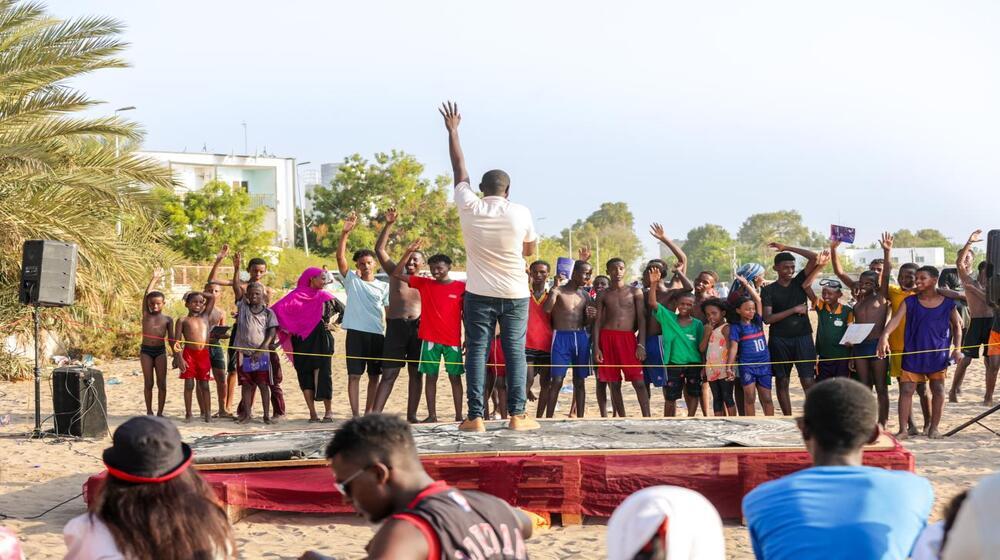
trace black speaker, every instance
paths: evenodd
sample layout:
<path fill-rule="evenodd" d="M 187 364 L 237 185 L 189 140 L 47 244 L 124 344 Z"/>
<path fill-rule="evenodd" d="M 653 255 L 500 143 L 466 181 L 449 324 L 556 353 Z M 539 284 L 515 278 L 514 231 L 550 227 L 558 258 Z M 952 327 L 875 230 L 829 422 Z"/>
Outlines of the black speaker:
<path fill-rule="evenodd" d="M 987 237 L 987 253 L 986 257 L 987 267 L 987 288 L 989 300 L 1000 306 L 1000 230 L 995 229 L 988 232 Z"/>
<path fill-rule="evenodd" d="M 107 405 L 103 374 L 100 370 L 79 366 L 70 366 L 54 369 L 52 379 L 53 405 L 56 433 L 91 438 L 103 438 L 107 433 Z"/>
<path fill-rule="evenodd" d="M 23 246 L 21 282 L 19 292 L 19 299 L 22 304 L 56 307 L 73 305 L 75 296 L 75 278 L 77 263 L 77 248 L 75 244 L 46 240 L 27 240 Z"/>

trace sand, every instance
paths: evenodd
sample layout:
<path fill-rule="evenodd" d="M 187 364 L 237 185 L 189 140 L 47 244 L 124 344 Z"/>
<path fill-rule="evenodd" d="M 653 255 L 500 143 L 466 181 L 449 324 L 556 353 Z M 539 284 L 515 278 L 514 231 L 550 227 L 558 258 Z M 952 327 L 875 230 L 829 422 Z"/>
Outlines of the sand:
<path fill-rule="evenodd" d="M 11 424 L 0 427 L 0 513 L 12 518 L 0 522 L 18 533 L 28 559 L 61 558 L 65 551 L 61 532 L 65 522 L 86 510 L 82 498 L 76 498 L 37 519 L 26 519 L 78 494 L 87 477 L 102 470 L 100 455 L 111 440 L 26 439 L 23 435 L 33 424 L 33 383 L 0 384 L 0 416 L 11 413 Z M 242 558 L 296 558 L 305 550 L 316 549 L 340 558 L 360 558 L 373 530 L 357 517 L 256 512 L 234 526 Z M 933 517 L 938 517 L 946 502 L 1000 465 L 1000 437 L 975 425 L 955 437 L 937 441 L 917 436 L 904 444 L 916 455 L 917 473 L 932 480 L 936 496 Z M 604 558 L 604 522 L 588 520 L 583 526 L 547 529 L 529 541 L 530 556 L 537 559 Z M 143 412 L 142 383 L 138 360 L 125 360 L 99 364 L 107 379 L 116 378 L 122 383 L 106 386 L 111 430 L 131 416 Z M 183 388 L 174 371 L 170 377 L 166 414 L 176 421 L 185 440 L 222 431 L 266 430 L 261 422 L 242 427 L 227 421 L 183 423 Z M 983 411 L 982 401 L 984 368 L 980 362 L 970 368 L 960 403 L 946 405 L 942 426 L 946 429 Z M 307 412 L 292 373 L 287 373 L 284 382 L 289 416 L 280 428 L 308 429 Z M 737 523 L 726 526 L 727 556 L 731 558 L 753 558 L 746 529 Z M 335 359 L 335 415 L 341 419 L 350 414 L 346 399 L 346 376 L 342 360 Z M 405 381 L 397 384 L 386 411 L 401 412 L 405 409 Z M 447 419 L 452 409 L 446 381 L 439 383 L 439 414 Z M 51 392 L 46 378 L 42 392 L 43 416 L 51 411 Z M 803 392 L 793 381 L 793 407 L 800 412 Z M 630 415 L 638 414 L 630 388 L 625 390 Z M 1000 413 L 983 423 L 1000 433 Z M 563 394 L 558 415 L 569 409 L 568 395 Z M 653 411 L 662 410 L 662 395 L 653 396 Z M 587 416 L 597 415 L 596 406 L 592 402 Z M 894 403 L 889 429 L 895 429 Z M 337 349 L 343 348 L 342 334 L 338 334 Z M 890 391 L 895 404 L 895 385 Z"/>

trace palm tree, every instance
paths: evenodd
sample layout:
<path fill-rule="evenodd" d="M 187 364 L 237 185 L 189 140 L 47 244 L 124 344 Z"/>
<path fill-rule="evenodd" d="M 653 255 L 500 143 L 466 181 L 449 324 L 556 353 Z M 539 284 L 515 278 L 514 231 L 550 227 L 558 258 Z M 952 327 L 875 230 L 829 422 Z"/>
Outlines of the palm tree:
<path fill-rule="evenodd" d="M 130 146 L 137 145 L 143 135 L 138 125 L 115 116 L 95 117 L 80 113 L 101 104 L 67 85 L 67 81 L 97 70 L 126 67 L 119 55 L 127 45 L 119 39 L 122 26 L 113 19 L 93 17 L 62 21 L 48 14 L 41 4 L 0 0 L 0 337 L 9 333 L 3 326 L 29 312 L 16 303 L 22 245 L 26 239 L 53 239 L 76 243 L 79 247 L 79 266 L 77 272 L 77 304 L 71 309 L 46 314 L 55 319 L 120 320 L 135 312 L 149 269 L 172 258 L 163 245 L 154 201 L 148 194 L 148 187 L 172 187 L 170 170 L 127 149 L 116 155 L 115 138 Z"/>

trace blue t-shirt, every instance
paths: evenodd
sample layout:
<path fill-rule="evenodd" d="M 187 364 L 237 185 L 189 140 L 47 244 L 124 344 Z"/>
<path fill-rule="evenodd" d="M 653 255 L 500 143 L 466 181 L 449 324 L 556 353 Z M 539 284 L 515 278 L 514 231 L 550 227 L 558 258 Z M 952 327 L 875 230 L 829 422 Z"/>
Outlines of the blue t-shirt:
<path fill-rule="evenodd" d="M 759 560 L 773 560 L 815 558 L 832 559 L 900 559 L 908 557 L 917 538 L 925 525 L 933 503 L 933 490 L 928 480 L 908 472 L 869 467 L 849 467 L 833 466 L 809 468 L 761 485 L 748 494 L 743 501 L 743 512 L 746 519 L 755 556 Z"/>
<path fill-rule="evenodd" d="M 730 324 L 730 340 L 739 342 L 737 360 L 742 364 L 755 363 L 770 363 L 770 356 L 764 332 L 762 317 L 756 313 L 749 324 L 745 324 L 741 321 Z"/>
<path fill-rule="evenodd" d="M 379 280 L 368 282 L 361 279 L 352 269 L 344 278 L 343 284 L 345 288 L 347 299 L 342 324 L 345 329 L 380 334 L 384 334 L 384 307 L 389 306 L 389 284 Z"/>

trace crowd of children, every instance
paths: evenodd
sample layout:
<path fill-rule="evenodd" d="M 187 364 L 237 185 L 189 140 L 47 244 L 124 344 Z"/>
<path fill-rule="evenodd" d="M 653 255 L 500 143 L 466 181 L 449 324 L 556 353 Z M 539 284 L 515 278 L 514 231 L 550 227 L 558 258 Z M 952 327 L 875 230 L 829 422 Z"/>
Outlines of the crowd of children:
<path fill-rule="evenodd" d="M 912 395 L 930 392 L 929 402 L 924 403 L 924 434 L 936 438 L 944 401 L 944 376 L 950 363 L 960 363 L 959 375 L 985 346 L 988 379 L 985 402 L 990 404 L 1000 359 L 1000 347 L 989 343 L 1000 335 L 983 283 L 984 266 L 973 277 L 970 246 L 980 239 L 977 230 L 956 259 L 963 293 L 938 287 L 938 270 L 904 263 L 891 284 L 893 236 L 885 233 L 880 240 L 884 255 L 856 279 L 844 272 L 837 252 L 839 241 L 818 253 L 773 242 L 776 281 L 764 286 L 762 265 L 741 266 L 726 301 L 716 296 L 717 272 L 701 271 L 690 281 L 685 253 L 654 223 L 650 233 L 678 257 L 672 270 L 659 258 L 644 266 L 641 285 L 626 282 L 627 264 L 617 257 L 606 262 L 606 275 L 594 278 L 589 249 L 583 248 L 569 275 L 552 273 L 550 263 L 535 260 L 525 273 L 531 291 L 526 331 L 527 395 L 537 402 L 536 417 L 553 417 L 568 371 L 573 369 L 570 417 L 586 415 L 587 378 L 596 373 L 596 399 L 600 416 L 612 415 L 625 416 L 622 381 L 632 384 L 642 416 L 650 416 L 651 390 L 662 389 L 665 416 L 676 416 L 680 399 L 689 415 L 755 415 L 758 400 L 765 415 L 773 415 L 776 401 L 784 415 L 790 414 L 789 377 L 794 368 L 805 391 L 822 380 L 852 376 L 877 394 L 879 423 L 885 427 L 889 414 L 889 378 L 899 378 L 899 438 L 919 432 L 911 420 Z M 333 353 L 331 296 L 322 289 L 330 279 L 318 269 L 304 274 L 292 298 L 299 303 L 284 321 L 267 305 L 273 293 L 259 281 L 267 266 L 260 258 L 250 261 L 249 278 L 240 278 L 241 256 L 235 254 L 233 281 L 216 281 L 216 272 L 229 247 L 221 249 L 204 290 L 187 294 L 184 299 L 188 314 L 176 321 L 163 314 L 164 295 L 152 290 L 163 274 L 155 273 L 145 296 L 141 353 L 147 413 L 153 414 L 153 386 L 158 388 L 156 413 L 162 415 L 168 350 L 185 381 L 185 416 L 191 420 L 193 401 L 206 422 L 211 412 L 209 381 L 217 380 L 218 417 L 230 417 L 234 378 L 242 388 L 237 421 L 249 422 L 256 392 L 261 392 L 264 422 L 285 414 L 277 355 L 279 332 L 291 339 L 299 353 L 312 357 L 307 368 L 291 351 L 312 421 L 320 421 L 312 402 L 325 403 L 324 422 L 332 419 L 330 360 L 321 357 Z M 363 249 L 353 252 L 354 271 L 347 266 L 347 237 L 358 222 L 353 213 L 344 223 L 337 258 L 348 300 L 344 317 L 351 415 L 382 411 L 403 366 L 409 370 L 407 420 L 417 423 L 420 398 L 426 398 L 427 422 L 437 422 L 437 378 L 442 365 L 449 379 L 456 421 L 463 421 L 463 301 L 466 283 L 450 278 L 451 258 L 440 253 L 425 260 L 418 240 L 394 262 L 385 247 L 398 212 L 390 208 L 375 251 Z M 486 389 L 497 415 L 504 415 L 505 364 L 498 336 L 490 350 Z M 227 376 L 226 354 L 218 342 L 226 337 L 225 316 L 216 306 L 222 284 L 231 285 L 237 300 L 229 360 L 237 375 Z M 841 342 L 852 323 L 869 327 L 861 343 Z M 955 301 L 968 300 L 972 319 L 963 343 L 963 325 Z M 293 322 L 310 305 L 310 319 L 290 336 L 285 322 Z M 830 262 L 836 278 L 819 279 L 820 296 L 812 288 Z M 360 404 L 360 376 L 369 375 L 365 407 Z M 376 260 L 390 275 L 389 283 L 376 279 Z M 960 390 L 960 375 L 952 386 L 952 401 Z M 806 261 L 797 272 L 796 254 Z M 816 334 L 808 314 L 815 311 Z"/>

